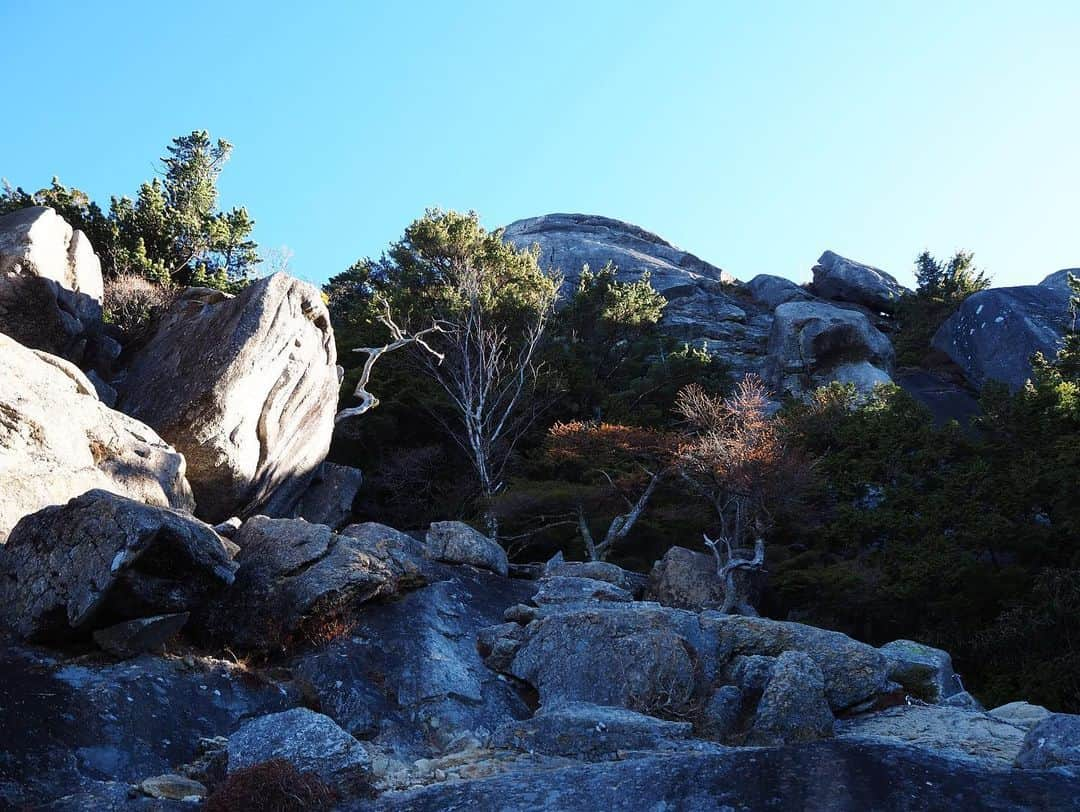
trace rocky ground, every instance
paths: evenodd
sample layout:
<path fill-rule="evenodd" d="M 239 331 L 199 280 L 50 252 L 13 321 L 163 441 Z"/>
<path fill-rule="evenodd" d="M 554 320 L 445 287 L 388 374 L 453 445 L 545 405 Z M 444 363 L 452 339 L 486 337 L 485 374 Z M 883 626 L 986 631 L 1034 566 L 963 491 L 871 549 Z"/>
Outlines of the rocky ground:
<path fill-rule="evenodd" d="M 114 348 L 100 320 L 100 273 L 91 249 L 49 209 L 29 209 L 0 219 L 0 664 L 0 807 L 58 809 L 190 808 L 230 786 L 251 767 L 286 763 L 326 784 L 340 809 L 418 810 L 633 809 L 1080 809 L 1080 719 L 1020 702 L 986 711 L 958 684 L 947 653 L 906 640 L 875 648 L 828 630 L 782 621 L 720 614 L 712 561 L 676 546 L 646 576 L 603 563 L 510 564 L 503 549 L 464 524 L 442 521 L 411 535 L 376 523 L 348 524 L 360 471 L 323 463 L 333 429 L 338 373 L 328 316 L 316 289 L 280 274 L 257 282 L 236 297 L 189 289 L 142 348 Z M 778 391 L 796 392 L 833 378 L 869 385 L 894 374 L 886 308 L 903 292 L 885 272 L 825 252 L 809 290 L 774 276 L 735 285 L 715 268 L 641 230 L 601 218 L 559 215 L 510 227 L 521 239 L 553 240 L 568 264 L 588 233 L 590 256 L 647 257 L 675 308 L 671 329 L 694 334 L 767 374 Z M 920 377 L 913 384 L 947 411 L 967 407 Z"/>

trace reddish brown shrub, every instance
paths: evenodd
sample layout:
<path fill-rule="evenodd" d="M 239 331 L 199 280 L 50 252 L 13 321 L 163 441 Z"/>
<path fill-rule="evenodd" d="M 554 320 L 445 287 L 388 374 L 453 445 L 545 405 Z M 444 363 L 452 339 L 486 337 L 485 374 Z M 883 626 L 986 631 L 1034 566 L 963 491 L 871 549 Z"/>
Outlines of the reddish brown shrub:
<path fill-rule="evenodd" d="M 205 812 L 303 812 L 330 808 L 337 799 L 336 794 L 315 773 L 301 773 L 289 762 L 283 759 L 276 759 L 235 771 L 208 797 L 204 807 Z"/>

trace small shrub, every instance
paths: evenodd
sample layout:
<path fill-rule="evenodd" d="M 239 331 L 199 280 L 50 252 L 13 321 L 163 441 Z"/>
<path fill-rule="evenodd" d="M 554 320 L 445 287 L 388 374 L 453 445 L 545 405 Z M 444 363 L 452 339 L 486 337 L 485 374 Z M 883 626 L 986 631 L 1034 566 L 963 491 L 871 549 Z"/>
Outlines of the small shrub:
<path fill-rule="evenodd" d="M 113 327 L 123 343 L 139 342 L 148 338 L 159 317 L 170 307 L 177 297 L 178 289 L 172 286 L 158 284 L 138 275 L 128 274 L 109 279 L 105 282 L 103 305 L 105 322 Z"/>
<path fill-rule="evenodd" d="M 233 772 L 207 799 L 204 812 L 303 812 L 331 807 L 337 799 L 336 794 L 315 773 L 300 773 L 294 765 L 284 759 L 275 759 Z"/>

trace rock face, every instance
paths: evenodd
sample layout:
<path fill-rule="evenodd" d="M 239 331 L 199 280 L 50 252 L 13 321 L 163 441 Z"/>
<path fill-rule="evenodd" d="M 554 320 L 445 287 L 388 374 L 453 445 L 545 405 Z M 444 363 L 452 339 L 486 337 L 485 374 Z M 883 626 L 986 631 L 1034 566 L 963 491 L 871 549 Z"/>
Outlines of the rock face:
<path fill-rule="evenodd" d="M 504 230 L 504 239 L 520 248 L 527 248 L 537 243 L 540 247 L 540 265 L 561 272 L 565 278 L 564 292 L 569 292 L 575 289 L 583 265 L 587 264 L 593 272 L 600 271 L 609 261 L 618 267 L 620 281 L 636 280 L 645 272 L 649 272 L 653 286 L 662 293 L 688 287 L 709 287 L 711 283 L 732 282 L 735 278 L 690 253 L 680 250 L 662 238 L 637 226 L 602 216 L 579 214 L 549 214 L 513 222 Z"/>
<path fill-rule="evenodd" d="M 228 768 L 230 772 L 279 758 L 289 761 L 301 772 L 314 772 L 326 781 L 354 785 L 361 783 L 370 771 L 371 760 L 362 744 L 344 731 L 328 717 L 305 708 L 297 708 L 286 711 L 267 715 L 247 721 L 228 740 Z"/>
<path fill-rule="evenodd" d="M 855 383 L 860 390 L 867 393 L 875 384 L 889 381 L 888 371 L 892 368 L 895 352 L 888 338 L 873 326 L 865 314 L 819 301 L 794 302 L 779 305 L 776 309 L 768 346 L 769 362 L 767 369 L 769 380 L 779 394 L 788 393 L 798 395 L 834 380 Z"/>
<path fill-rule="evenodd" d="M 147 426 L 102 404 L 89 381 L 73 364 L 55 356 L 29 349 L 0 333 L 0 543 L 21 517 L 96 488 L 108 490 L 151 504 L 191 511 L 195 505 L 185 477 L 185 459 Z"/>
<path fill-rule="evenodd" d="M 123 622 L 94 632 L 93 636 L 96 643 L 103 649 L 121 658 L 131 657 L 140 654 L 160 651 L 163 645 L 179 633 L 190 617 L 190 612 L 152 616 Z"/>
<path fill-rule="evenodd" d="M 47 207 L 28 207 L 0 217 L 0 330 L 26 346 L 63 356 L 77 362 L 83 359 L 88 341 L 92 342 L 101 328 L 103 283 L 100 263 L 84 233 L 75 230 L 52 209 Z"/>
<path fill-rule="evenodd" d="M 689 253 L 678 249 L 662 238 L 635 225 L 604 217 L 580 214 L 549 214 L 514 222 L 505 228 L 504 239 L 521 248 L 540 245 L 540 266 L 559 270 L 564 276 L 563 297 L 571 295 L 576 288 L 584 263 L 597 273 L 610 261 L 617 267 L 619 281 L 635 281 L 648 271 L 652 286 L 668 300 L 659 327 L 667 334 L 698 346 L 704 343 L 711 353 L 724 356 L 737 378 L 747 371 L 758 371 L 757 356 L 763 348 L 767 328 L 758 324 L 728 286 L 736 282 L 733 276 Z"/>
<path fill-rule="evenodd" d="M 13 629 L 26 638 L 51 640 L 71 637 L 120 622 L 153 615 L 191 611 L 233 580 L 235 566 L 222 542 L 211 528 L 180 512 L 149 506 L 103 491 L 93 490 L 63 505 L 46 508 L 19 521 L 0 554 L 0 603 L 8 614 Z"/>
<path fill-rule="evenodd" d="M 184 454 L 200 517 L 214 524 L 236 514 L 243 517 L 260 512 L 287 516 L 329 448 L 337 399 L 336 353 L 327 310 L 316 288 L 283 274 L 276 274 L 252 284 L 235 297 L 203 289 L 190 289 L 174 304 L 147 345 L 136 355 L 121 384 L 120 409 L 152 426 Z"/>
<path fill-rule="evenodd" d="M 664 810 L 806 810 L 838 812 L 986 809 L 997 810 L 1075 810 L 1080 779 L 1038 772 L 989 770 L 979 764 L 939 757 L 925 750 L 886 744 L 828 740 L 791 748 L 737 749 L 698 753 L 656 753 L 615 762 L 551 765 L 530 771 L 526 765 L 492 777 L 434 784 L 409 791 L 386 793 L 370 807 L 375 812 L 440 812 L 451 809 L 470 809 L 479 812 L 535 812 L 539 807 L 569 812 Z"/>
<path fill-rule="evenodd" d="M 717 574 L 715 561 L 712 556 L 675 546 L 669 549 L 660 560 L 655 563 L 650 573 L 646 597 L 667 606 L 684 609 L 700 610 L 704 608 L 718 606 L 723 602 L 723 583 Z"/>
<path fill-rule="evenodd" d="M 508 558 L 502 547 L 473 528 L 460 521 L 434 522 L 427 531 L 426 540 L 428 553 L 434 560 L 448 563 L 467 564 L 491 571 L 504 576 L 508 573 Z"/>
<path fill-rule="evenodd" d="M 296 516 L 314 524 L 322 524 L 337 530 L 351 518 L 352 506 L 363 480 L 361 470 L 328 462 L 322 462 L 310 484 L 300 498 L 295 509 Z"/>
<path fill-rule="evenodd" d="M 878 312 L 892 312 L 902 296 L 910 291 L 900 285 L 893 276 L 877 268 L 842 257 L 831 251 L 824 251 L 813 269 L 813 287 L 816 294 L 823 298 L 859 304 Z"/>
<path fill-rule="evenodd" d="M 22 734 L 8 736 L 0 754 L 0 808 L 126 809 L 135 804 L 127 799 L 128 786 L 153 776 L 175 772 L 198 756 L 202 741 L 230 734 L 244 718 L 283 710 L 298 702 L 298 695 L 286 686 L 266 685 L 249 678 L 240 667 L 221 660 L 184 660 L 145 655 L 115 664 L 63 663 L 30 649 L 5 645 L 0 651 L 0 729 Z"/>
<path fill-rule="evenodd" d="M 1052 281 L 1056 278 L 1053 274 L 1046 284 L 988 289 L 974 294 L 963 301 L 958 310 L 943 323 L 933 338 L 933 347 L 944 352 L 959 366 L 972 384 L 979 388 L 988 380 L 1003 382 L 1014 390 L 1020 388 L 1031 375 L 1030 358 L 1036 351 L 1051 359 L 1060 347 L 1063 335 L 1069 324 L 1068 292 Z"/>
<path fill-rule="evenodd" d="M 216 636 L 242 649 L 273 650 L 292 642 L 321 639 L 335 629 L 346 629 L 359 605 L 375 599 L 388 597 L 406 588 L 427 583 L 426 562 L 413 539 L 380 525 L 360 525 L 351 530 L 362 538 L 335 534 L 326 526 L 310 524 L 300 519 L 272 519 L 257 515 L 243 524 L 232 540 L 239 548 L 236 581 L 212 612 L 211 629 Z"/>

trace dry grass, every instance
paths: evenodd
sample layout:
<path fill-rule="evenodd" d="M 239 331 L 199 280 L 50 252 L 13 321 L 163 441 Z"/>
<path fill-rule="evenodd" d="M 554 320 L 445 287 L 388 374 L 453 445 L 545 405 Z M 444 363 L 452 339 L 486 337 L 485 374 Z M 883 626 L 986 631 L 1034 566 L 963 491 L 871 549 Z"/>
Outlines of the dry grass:
<path fill-rule="evenodd" d="M 275 759 L 234 772 L 208 797 L 204 807 L 205 812 L 303 812 L 330 808 L 337 799 L 336 793 L 313 773 L 301 773 L 290 763 L 283 759 Z"/>

